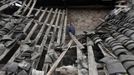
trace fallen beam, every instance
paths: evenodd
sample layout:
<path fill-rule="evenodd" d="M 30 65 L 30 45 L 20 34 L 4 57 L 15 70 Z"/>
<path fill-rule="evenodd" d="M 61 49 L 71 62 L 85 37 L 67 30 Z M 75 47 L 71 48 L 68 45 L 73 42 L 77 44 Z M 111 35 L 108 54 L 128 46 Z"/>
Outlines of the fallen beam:
<path fill-rule="evenodd" d="M 71 39 L 67 46 L 68 47 L 64 49 L 64 50 L 55 62 L 52 66 L 51 68 L 46 75 L 52 75 L 52 74 L 58 65 L 65 55 L 69 49 L 72 43 L 73 43 L 73 39 L 72 41 Z"/>
<path fill-rule="evenodd" d="M 72 39 L 77 45 L 80 49 L 84 49 L 84 47 L 76 38 L 70 31 L 69 34 Z"/>

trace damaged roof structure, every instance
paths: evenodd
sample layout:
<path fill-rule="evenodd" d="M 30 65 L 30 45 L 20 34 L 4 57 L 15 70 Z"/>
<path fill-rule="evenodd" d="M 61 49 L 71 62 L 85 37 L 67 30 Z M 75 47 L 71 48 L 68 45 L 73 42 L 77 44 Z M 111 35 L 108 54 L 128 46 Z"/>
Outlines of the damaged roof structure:
<path fill-rule="evenodd" d="M 101 22 L 96 28 L 93 32 L 83 30 L 83 34 L 77 36 L 74 24 L 68 21 L 68 9 L 60 8 L 40 7 L 36 7 L 37 0 L 26 0 L 22 1 L 16 0 L 2 0 L 0 7 L 1 14 L 0 15 L 0 75 L 134 75 L 134 57 L 133 53 L 134 45 L 134 16 L 133 0 L 128 2 L 124 1 L 126 0 L 117 1 L 118 6 L 117 4 L 113 10 L 104 18 L 100 18 Z M 19 8 L 12 14 L 6 14 L 7 8 L 14 7 Z"/>

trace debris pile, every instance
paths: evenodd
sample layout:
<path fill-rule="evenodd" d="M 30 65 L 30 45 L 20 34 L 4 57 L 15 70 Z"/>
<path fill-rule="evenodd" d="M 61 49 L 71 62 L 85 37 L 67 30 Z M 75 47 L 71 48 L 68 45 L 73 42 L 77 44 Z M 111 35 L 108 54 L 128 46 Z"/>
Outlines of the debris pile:
<path fill-rule="evenodd" d="M 129 16 L 129 12 L 133 11 L 131 10 L 129 11 L 125 14 L 121 16 L 119 15 L 123 13 L 122 11 L 120 14 L 119 14 L 111 18 L 110 19 L 103 22 L 101 27 L 97 29 L 94 35 L 99 37 L 99 38 L 103 43 L 105 46 L 106 47 L 110 50 L 109 51 L 115 55 L 116 55 L 116 60 L 117 58 L 126 70 L 129 75 L 133 75 L 134 74 L 132 68 L 133 70 L 133 53 L 134 45 L 133 47 L 134 42 L 133 37 L 133 20 L 132 22 L 133 16 Z M 118 69 L 117 71 L 121 70 L 122 69 Z M 108 60 L 112 62 L 112 58 L 111 60 Z M 104 61 L 102 61 L 106 63 L 108 62 Z M 107 68 L 109 66 L 108 64 Z M 115 62 L 114 64 L 116 64 Z M 119 66 L 118 64 L 117 66 Z"/>

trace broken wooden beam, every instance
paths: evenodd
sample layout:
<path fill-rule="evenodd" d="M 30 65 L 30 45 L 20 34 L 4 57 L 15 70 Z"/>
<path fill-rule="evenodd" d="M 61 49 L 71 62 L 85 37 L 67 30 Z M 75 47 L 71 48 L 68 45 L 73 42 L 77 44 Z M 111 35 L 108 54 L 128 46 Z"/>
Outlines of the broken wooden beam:
<path fill-rule="evenodd" d="M 69 34 L 72 39 L 77 45 L 80 49 L 84 49 L 84 47 L 76 38 L 70 31 Z"/>
<path fill-rule="evenodd" d="M 52 75 L 52 74 L 62 59 L 65 55 L 69 49 L 71 45 L 73 42 L 73 40 L 69 40 L 71 41 L 67 44 L 67 48 L 65 48 L 61 54 L 52 66 L 46 75 Z"/>

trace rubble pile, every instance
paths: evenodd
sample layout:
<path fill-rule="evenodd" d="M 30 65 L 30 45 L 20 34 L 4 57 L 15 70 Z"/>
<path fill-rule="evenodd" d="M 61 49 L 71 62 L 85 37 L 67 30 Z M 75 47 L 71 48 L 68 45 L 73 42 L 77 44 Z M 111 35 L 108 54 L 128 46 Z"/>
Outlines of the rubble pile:
<path fill-rule="evenodd" d="M 119 60 L 119 61 L 123 66 L 126 70 L 129 75 L 133 75 L 134 74 L 133 71 L 133 56 L 134 58 L 133 53 L 134 46 L 133 33 L 134 33 L 133 26 L 134 28 L 133 23 L 133 16 L 129 16 L 129 12 L 133 11 L 133 9 L 131 10 L 122 16 L 120 16 L 121 13 L 113 17 L 108 20 L 104 21 L 101 27 L 96 30 L 94 36 L 98 36 L 101 41 L 102 41 L 105 46 L 106 47 L 110 50 L 109 51 L 115 55 L 116 55 L 117 58 L 115 58 Z M 115 64 L 117 63 L 113 62 L 112 65 L 113 63 Z M 120 70 L 119 68 L 118 71 Z M 106 61 L 105 63 L 107 63 Z M 119 66 L 118 64 L 117 66 Z"/>

